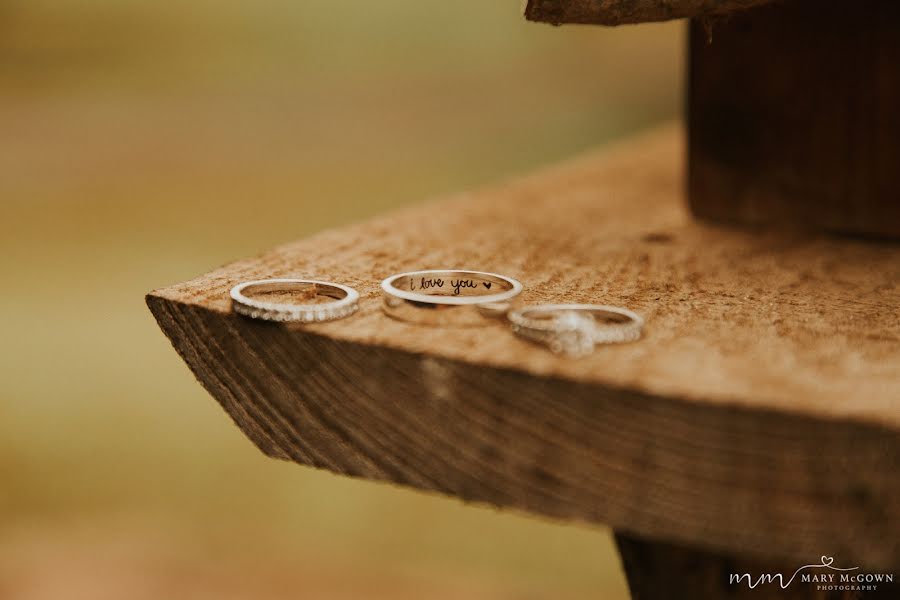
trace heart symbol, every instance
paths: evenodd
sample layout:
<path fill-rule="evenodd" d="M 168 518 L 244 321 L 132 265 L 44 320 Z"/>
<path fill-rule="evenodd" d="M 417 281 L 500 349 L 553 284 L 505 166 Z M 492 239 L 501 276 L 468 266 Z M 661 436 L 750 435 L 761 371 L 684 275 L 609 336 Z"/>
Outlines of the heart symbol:
<path fill-rule="evenodd" d="M 483 282 L 483 285 L 489 290 L 491 289 L 492 283 L 488 282 Z"/>
<path fill-rule="evenodd" d="M 830 566 L 833 562 L 833 557 L 823 556 L 821 556 L 822 566 Z"/>

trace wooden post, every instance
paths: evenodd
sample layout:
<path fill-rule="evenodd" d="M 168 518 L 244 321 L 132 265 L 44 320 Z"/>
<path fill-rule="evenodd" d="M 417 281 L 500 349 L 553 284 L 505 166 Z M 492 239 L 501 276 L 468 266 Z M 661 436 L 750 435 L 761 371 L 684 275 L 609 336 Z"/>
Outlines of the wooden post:
<path fill-rule="evenodd" d="M 692 21 L 690 31 L 689 123 L 689 202 L 694 215 L 718 221 L 752 224 L 776 224 L 874 236 L 900 237 L 900 3 L 895 0 L 791 0 L 737 13 L 716 21 Z"/>

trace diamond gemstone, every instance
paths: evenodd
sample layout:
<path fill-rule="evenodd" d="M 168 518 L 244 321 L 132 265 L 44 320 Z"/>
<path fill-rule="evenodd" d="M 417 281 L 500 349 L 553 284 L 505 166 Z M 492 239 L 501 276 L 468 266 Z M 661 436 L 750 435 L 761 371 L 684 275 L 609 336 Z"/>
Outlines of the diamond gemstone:
<path fill-rule="evenodd" d="M 588 313 L 572 311 L 567 311 L 560 314 L 553 319 L 555 334 L 550 344 L 551 350 L 557 353 L 562 353 L 574 358 L 590 355 L 594 349 L 594 332 L 596 324 L 595 319 Z"/>

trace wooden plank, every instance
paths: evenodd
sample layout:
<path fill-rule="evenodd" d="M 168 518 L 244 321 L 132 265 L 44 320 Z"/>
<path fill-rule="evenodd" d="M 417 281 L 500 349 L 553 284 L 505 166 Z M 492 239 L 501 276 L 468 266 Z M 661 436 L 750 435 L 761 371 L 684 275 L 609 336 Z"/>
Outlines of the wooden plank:
<path fill-rule="evenodd" d="M 555 25 L 568 24 L 585 24 L 618 25 L 696 17 L 723 15 L 768 3 L 773 0 L 525 0 L 524 13 L 528 20 L 550 23 Z"/>
<path fill-rule="evenodd" d="M 691 23 L 689 103 L 690 143 L 690 203 L 695 215 L 720 221 L 765 224 L 790 224 L 848 233 L 900 238 L 900 87 L 900 3 L 895 0 L 860 0 L 851 4 L 840 0 L 796 0 L 748 11 L 716 24 L 712 36 L 700 22 Z"/>
<path fill-rule="evenodd" d="M 808 559 L 826 552 L 874 566 L 900 565 L 900 316 L 900 247 L 807 235 L 721 230 L 691 221 L 681 194 L 683 139 L 679 128 L 670 127 L 610 151 L 592 155 L 533 176 L 293 243 L 148 295 L 149 308 L 191 369 L 241 428 L 266 454 L 354 476 L 387 481 L 559 518 L 607 523 L 624 531 L 721 550 Z M 637 343 L 599 348 L 590 358 L 569 361 L 514 337 L 499 320 L 474 329 L 425 328 L 388 319 L 380 310 L 379 279 L 397 271 L 452 266 L 483 269 L 515 276 L 525 283 L 524 301 L 584 301 L 626 305 L 647 318 L 646 337 Z M 362 294 L 361 312 L 346 320 L 310 326 L 279 326 L 240 318 L 229 311 L 228 288 L 242 280 L 276 276 L 313 276 L 354 285 Z"/>

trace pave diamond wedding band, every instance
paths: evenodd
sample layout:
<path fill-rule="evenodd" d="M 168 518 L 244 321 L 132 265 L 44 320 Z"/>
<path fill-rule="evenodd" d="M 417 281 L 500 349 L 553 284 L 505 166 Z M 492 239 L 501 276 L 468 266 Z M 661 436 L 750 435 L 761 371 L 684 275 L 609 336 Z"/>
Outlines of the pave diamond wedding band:
<path fill-rule="evenodd" d="M 639 340 L 644 322 L 642 317 L 627 309 L 612 306 L 585 304 L 546 304 L 527 307 L 509 312 L 508 317 L 516 334 L 526 339 L 547 345 L 554 353 L 562 353 L 572 357 L 581 357 L 590 354 L 596 344 L 619 343 Z"/>
<path fill-rule="evenodd" d="M 494 273 L 466 270 L 426 270 L 397 274 L 389 277 L 382 282 L 384 312 L 393 318 L 421 324 L 470 326 L 483 324 L 485 316 L 502 316 L 508 310 L 510 301 L 522 291 L 522 284 L 515 279 Z"/>
<path fill-rule="evenodd" d="M 266 279 L 240 283 L 232 288 L 230 293 L 234 311 L 238 313 L 252 318 L 280 322 L 322 322 L 345 318 L 358 310 L 359 293 L 353 288 L 335 283 L 301 279 Z M 251 296 L 249 294 L 264 295 L 274 292 L 282 292 L 302 294 L 304 298 L 326 297 L 334 300 L 332 302 L 299 304 L 265 301 Z"/>

